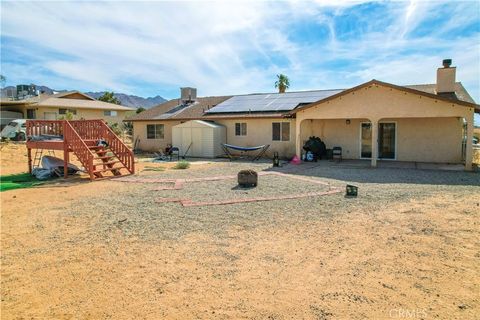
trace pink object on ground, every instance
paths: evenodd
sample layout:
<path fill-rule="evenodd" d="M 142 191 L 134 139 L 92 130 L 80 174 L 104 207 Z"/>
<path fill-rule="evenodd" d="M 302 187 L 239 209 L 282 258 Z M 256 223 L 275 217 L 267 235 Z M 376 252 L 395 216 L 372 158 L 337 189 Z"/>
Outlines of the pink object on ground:
<path fill-rule="evenodd" d="M 295 155 L 290 162 L 292 164 L 300 164 L 301 162 L 300 158 L 296 155 Z"/>

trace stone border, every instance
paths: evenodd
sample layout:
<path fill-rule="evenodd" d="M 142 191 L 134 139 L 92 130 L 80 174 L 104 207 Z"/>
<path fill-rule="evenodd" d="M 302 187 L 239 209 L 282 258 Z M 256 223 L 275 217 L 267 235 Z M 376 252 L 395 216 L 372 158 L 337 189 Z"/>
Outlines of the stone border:
<path fill-rule="evenodd" d="M 264 197 L 237 199 L 233 199 L 218 201 L 195 202 L 190 199 L 174 198 L 163 198 L 155 200 L 156 203 L 180 202 L 184 207 L 222 205 L 254 202 L 280 200 L 296 199 L 301 198 L 334 194 L 342 192 L 342 190 L 335 187 L 331 187 L 328 183 L 314 179 L 273 171 L 262 171 L 257 174 L 260 176 L 273 175 L 285 177 L 320 185 L 329 186 L 330 190 L 328 191 L 304 193 L 292 195 L 284 195 L 268 197 Z M 237 175 L 226 175 L 222 176 L 217 176 L 201 178 L 179 179 L 146 178 L 136 177 L 125 177 L 114 179 L 115 181 L 137 183 L 170 183 L 174 186 L 164 186 L 156 187 L 153 191 L 170 190 L 179 190 L 183 189 L 185 183 L 190 183 L 208 181 L 217 181 L 237 178 Z"/>
<path fill-rule="evenodd" d="M 189 200 L 191 199 L 169 198 L 164 198 L 155 200 L 156 204 L 157 203 L 180 202 L 183 207 L 202 206 L 224 205 L 231 204 L 245 203 L 266 201 L 281 200 L 285 200 L 303 198 L 317 196 L 327 195 L 334 194 L 342 192 L 339 188 L 332 188 L 331 190 L 323 192 L 314 192 L 292 195 L 280 196 L 264 197 L 250 198 L 238 199 L 234 199 L 218 201 L 196 202 Z"/>

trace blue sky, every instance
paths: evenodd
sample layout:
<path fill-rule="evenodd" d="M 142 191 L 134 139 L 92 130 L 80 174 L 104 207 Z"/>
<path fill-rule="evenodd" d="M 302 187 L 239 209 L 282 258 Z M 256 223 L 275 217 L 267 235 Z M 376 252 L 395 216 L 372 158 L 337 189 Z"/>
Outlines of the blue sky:
<path fill-rule="evenodd" d="M 199 95 L 217 95 L 272 91 L 276 73 L 283 73 L 289 76 L 292 90 L 346 88 L 374 79 L 399 84 L 435 83 L 436 71 L 443 58 L 452 58 L 457 70 L 457 81 L 462 81 L 475 100 L 480 103 L 480 5 L 478 1 L 406 1 L 386 2 L 321 0 L 317 1 L 235 2 L 157 2 L 124 1 L 96 2 L 1 2 L 1 73 L 7 77 L 7 85 L 32 82 L 58 89 L 75 89 L 83 91 L 111 90 L 144 96 L 160 95 L 166 98 L 177 98 L 180 86 L 193 86 L 198 88 Z"/>

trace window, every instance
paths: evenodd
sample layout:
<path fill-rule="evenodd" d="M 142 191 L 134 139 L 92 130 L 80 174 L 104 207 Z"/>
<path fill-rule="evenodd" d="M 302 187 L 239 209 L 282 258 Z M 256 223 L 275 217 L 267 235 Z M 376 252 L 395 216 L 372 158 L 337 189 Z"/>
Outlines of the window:
<path fill-rule="evenodd" d="M 290 139 L 290 123 L 288 122 L 276 122 L 272 123 L 272 140 L 275 141 L 289 141 Z"/>
<path fill-rule="evenodd" d="M 159 124 L 153 125 L 154 124 L 150 124 L 148 125 L 147 126 L 147 139 L 164 139 L 164 126 L 163 124 Z"/>
<path fill-rule="evenodd" d="M 235 123 L 235 135 L 238 136 L 246 136 L 247 134 L 247 124 L 245 123 Z"/>
<path fill-rule="evenodd" d="M 27 109 L 27 119 L 34 119 L 36 118 L 36 114 L 35 109 Z"/>
<path fill-rule="evenodd" d="M 104 116 L 117 116 L 117 111 L 109 110 L 105 110 L 104 112 Z"/>
<path fill-rule="evenodd" d="M 76 109 L 59 109 L 59 113 L 60 115 L 64 115 L 68 113 L 66 112 L 69 112 L 75 115 L 77 114 L 77 113 Z"/>

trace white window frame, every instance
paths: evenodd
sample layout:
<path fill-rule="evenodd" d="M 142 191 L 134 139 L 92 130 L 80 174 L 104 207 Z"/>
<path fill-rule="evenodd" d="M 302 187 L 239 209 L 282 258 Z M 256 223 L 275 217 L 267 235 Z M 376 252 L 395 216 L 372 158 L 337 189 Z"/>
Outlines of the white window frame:
<path fill-rule="evenodd" d="M 146 124 L 146 139 L 149 140 L 164 140 L 165 138 L 165 125 L 163 124 Z M 154 126 L 154 138 L 149 138 L 148 135 L 148 126 Z M 163 137 L 159 138 L 157 138 L 157 126 L 163 126 Z"/>
<path fill-rule="evenodd" d="M 246 137 L 248 134 L 248 126 L 246 122 L 235 122 L 234 132 L 236 137 Z M 237 125 L 237 124 L 240 125 L 240 134 L 237 134 L 237 129 L 236 131 Z M 242 125 L 245 125 L 245 134 L 242 134 Z"/>
<path fill-rule="evenodd" d="M 116 117 L 118 114 L 116 110 L 104 110 L 104 116 Z"/>

